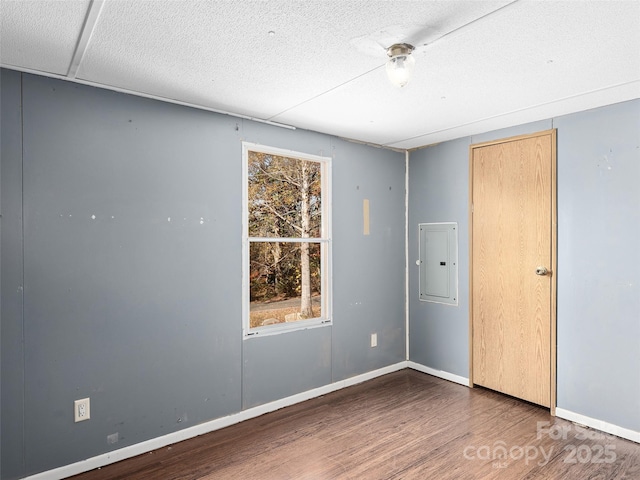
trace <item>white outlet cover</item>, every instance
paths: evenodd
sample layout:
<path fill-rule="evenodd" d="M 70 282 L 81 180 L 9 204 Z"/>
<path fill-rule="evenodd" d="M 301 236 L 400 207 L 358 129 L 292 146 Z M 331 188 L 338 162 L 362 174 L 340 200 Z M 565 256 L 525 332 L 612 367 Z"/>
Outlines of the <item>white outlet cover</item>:
<path fill-rule="evenodd" d="M 74 401 L 74 422 L 78 422 L 83 421 L 90 419 L 90 398 L 85 398 Z"/>
<path fill-rule="evenodd" d="M 372 333 L 371 336 L 371 347 L 376 347 L 377 345 L 377 333 Z"/>

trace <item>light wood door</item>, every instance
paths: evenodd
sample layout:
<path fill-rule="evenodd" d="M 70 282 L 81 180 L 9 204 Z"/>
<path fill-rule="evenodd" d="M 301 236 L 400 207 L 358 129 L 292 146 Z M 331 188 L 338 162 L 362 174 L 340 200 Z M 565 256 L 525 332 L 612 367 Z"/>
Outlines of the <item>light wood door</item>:
<path fill-rule="evenodd" d="M 555 405 L 555 347 L 555 293 L 555 130 L 538 134 L 471 146 L 470 158 L 471 166 L 471 372 L 472 383 L 505 393 L 547 407 Z M 537 268 L 548 269 L 546 273 Z"/>

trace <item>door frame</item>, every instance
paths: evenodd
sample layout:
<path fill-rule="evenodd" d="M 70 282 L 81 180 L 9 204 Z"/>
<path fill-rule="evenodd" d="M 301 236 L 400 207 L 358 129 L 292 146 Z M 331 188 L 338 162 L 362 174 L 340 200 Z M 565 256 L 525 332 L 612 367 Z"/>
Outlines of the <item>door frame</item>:
<path fill-rule="evenodd" d="M 557 385 L 556 372 L 557 353 L 556 355 L 557 315 L 557 129 L 551 129 L 530 134 L 521 135 L 469 145 L 469 203 L 468 207 L 469 217 L 469 387 L 473 388 L 474 384 L 473 379 L 473 188 L 474 184 L 473 173 L 473 157 L 474 149 L 493 145 L 549 135 L 551 139 L 551 261 L 551 267 L 550 332 L 550 414 L 555 417 Z"/>

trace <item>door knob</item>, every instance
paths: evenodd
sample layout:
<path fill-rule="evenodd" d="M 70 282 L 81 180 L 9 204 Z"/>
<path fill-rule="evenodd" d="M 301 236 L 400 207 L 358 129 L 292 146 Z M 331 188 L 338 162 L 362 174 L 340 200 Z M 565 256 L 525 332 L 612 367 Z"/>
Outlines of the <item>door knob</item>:
<path fill-rule="evenodd" d="M 540 266 L 536 268 L 536 275 L 543 276 L 548 275 L 549 273 L 548 269 L 546 267 Z"/>

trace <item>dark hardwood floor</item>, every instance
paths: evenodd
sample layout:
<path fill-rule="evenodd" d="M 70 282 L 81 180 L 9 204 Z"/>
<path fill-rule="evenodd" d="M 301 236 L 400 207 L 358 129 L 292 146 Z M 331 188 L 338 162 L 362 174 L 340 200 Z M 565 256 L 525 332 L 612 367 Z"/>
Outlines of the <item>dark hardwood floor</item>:
<path fill-rule="evenodd" d="M 73 480 L 200 479 L 279 479 L 520 479 L 539 480 L 562 479 L 640 479 L 640 444 L 587 429 L 550 416 L 548 410 L 481 388 L 472 389 L 407 369 L 292 406 L 248 421 L 83 474 L 75 476 Z"/>

